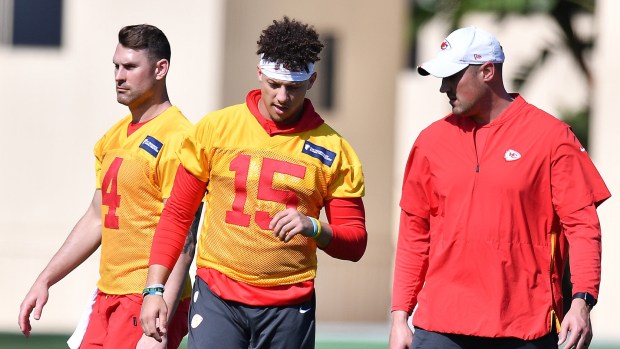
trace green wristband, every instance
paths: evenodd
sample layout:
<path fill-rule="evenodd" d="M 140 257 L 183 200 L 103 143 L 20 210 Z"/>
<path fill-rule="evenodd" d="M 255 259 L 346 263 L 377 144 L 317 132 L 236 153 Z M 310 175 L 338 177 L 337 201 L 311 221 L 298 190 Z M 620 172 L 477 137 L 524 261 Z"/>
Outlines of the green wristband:
<path fill-rule="evenodd" d="M 164 288 L 165 287 L 148 287 L 144 289 L 142 293 L 143 297 L 147 296 L 148 295 L 154 295 L 163 296 Z"/>

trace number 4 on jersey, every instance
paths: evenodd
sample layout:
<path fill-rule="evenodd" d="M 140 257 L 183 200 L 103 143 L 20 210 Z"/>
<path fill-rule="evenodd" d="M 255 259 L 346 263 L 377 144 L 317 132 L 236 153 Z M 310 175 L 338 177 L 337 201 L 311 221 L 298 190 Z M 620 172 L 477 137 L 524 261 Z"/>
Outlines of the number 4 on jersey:
<path fill-rule="evenodd" d="M 102 186 L 102 204 L 108 206 L 108 212 L 105 216 L 104 223 L 104 227 L 111 229 L 119 229 L 119 218 L 116 214 L 116 209 L 120 206 L 121 196 L 117 194 L 117 179 L 119 170 L 123 159 L 117 157 L 112 162 L 103 179 Z"/>

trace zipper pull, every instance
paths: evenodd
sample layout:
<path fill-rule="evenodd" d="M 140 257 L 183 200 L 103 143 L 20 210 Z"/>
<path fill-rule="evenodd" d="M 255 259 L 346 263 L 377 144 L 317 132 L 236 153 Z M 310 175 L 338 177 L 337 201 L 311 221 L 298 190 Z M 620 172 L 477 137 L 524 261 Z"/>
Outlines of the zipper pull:
<path fill-rule="evenodd" d="M 479 164 L 476 164 L 476 171 L 475 169 L 476 173 L 479 173 Z"/>

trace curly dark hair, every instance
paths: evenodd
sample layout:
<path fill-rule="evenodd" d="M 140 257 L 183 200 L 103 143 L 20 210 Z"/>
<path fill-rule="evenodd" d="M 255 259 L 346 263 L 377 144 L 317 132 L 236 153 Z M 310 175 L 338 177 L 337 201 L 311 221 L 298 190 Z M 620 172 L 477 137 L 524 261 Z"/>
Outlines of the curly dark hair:
<path fill-rule="evenodd" d="M 302 69 L 309 73 L 308 64 L 316 62 L 320 60 L 319 55 L 324 46 L 319 40 L 319 36 L 313 27 L 295 20 L 291 20 L 286 16 L 280 21 L 274 20 L 272 25 L 263 30 L 261 36 L 257 42 L 258 46 L 257 54 L 263 55 L 263 59 L 280 64 L 285 68 L 292 71 L 301 71 Z"/>

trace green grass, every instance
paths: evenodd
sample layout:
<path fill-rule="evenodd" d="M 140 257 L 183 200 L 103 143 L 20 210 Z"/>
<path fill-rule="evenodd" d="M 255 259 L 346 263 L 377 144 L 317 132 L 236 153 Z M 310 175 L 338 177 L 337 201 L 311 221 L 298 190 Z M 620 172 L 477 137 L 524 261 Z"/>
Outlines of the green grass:
<path fill-rule="evenodd" d="M 18 333 L 0 333 L 0 349 L 68 349 L 66 342 L 68 335 L 57 335 L 45 334 L 33 335 L 29 338 L 24 337 Z M 387 343 L 380 343 L 374 342 L 370 343 L 333 341 L 318 341 L 315 349 L 382 349 L 387 347 Z M 611 345 L 609 346 L 591 346 L 590 349 L 620 349 L 620 345 Z M 185 349 L 186 345 L 184 341 L 179 349 Z"/>
<path fill-rule="evenodd" d="M 0 333 L 0 349 L 63 349 L 67 349 L 68 347 L 66 343 L 68 336 L 64 335 L 32 335 L 28 338 L 25 338 L 22 334 L 8 333 Z"/>
<path fill-rule="evenodd" d="M 0 333 L 0 349 L 68 349 L 66 342 L 68 335 L 33 335 L 29 338 L 25 338 L 21 334 L 11 333 Z M 361 343 L 351 342 L 329 341 L 316 343 L 316 349 L 382 349 L 386 347 L 388 343 Z M 186 342 L 184 341 L 179 349 L 186 349 Z"/>

